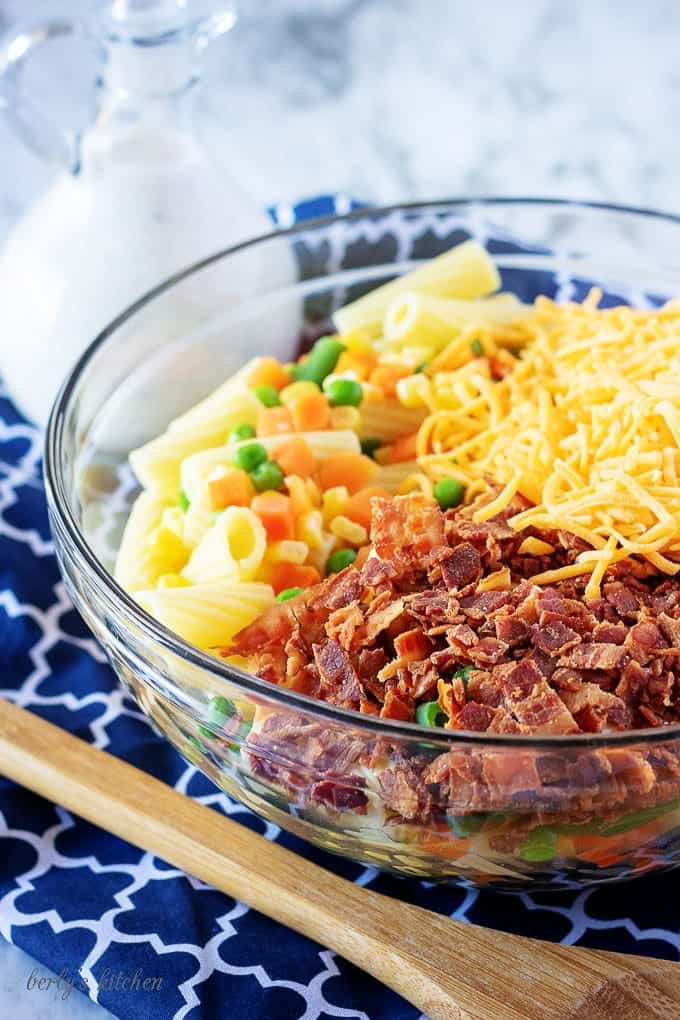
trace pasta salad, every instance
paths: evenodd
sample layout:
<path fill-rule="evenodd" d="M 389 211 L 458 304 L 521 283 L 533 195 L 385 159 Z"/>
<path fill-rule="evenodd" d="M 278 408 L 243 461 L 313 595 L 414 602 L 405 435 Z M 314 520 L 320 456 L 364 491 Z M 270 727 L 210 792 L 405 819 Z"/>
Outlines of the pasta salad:
<path fill-rule="evenodd" d="M 595 288 L 581 304 L 538 297 L 531 306 L 500 290 L 500 275 L 483 247 L 470 240 L 334 312 L 334 328 L 287 365 L 270 356 L 255 359 L 129 457 L 140 486 L 117 557 L 116 578 L 148 612 L 188 641 L 273 683 L 367 715 L 449 730 L 559 737 L 668 726 L 680 720 L 680 396 L 680 303 L 654 309 L 602 308 Z M 227 747 L 240 733 L 249 736 L 239 760 L 250 778 L 281 790 L 290 804 L 407 842 L 423 841 L 437 855 L 514 853 L 533 863 L 570 855 L 604 867 L 612 858 L 611 839 L 641 846 L 677 825 L 680 765 L 676 750 L 586 750 L 570 756 L 512 753 L 474 746 L 405 757 L 387 736 L 367 745 L 339 727 L 263 704 L 249 710 L 215 694 L 210 707 Z"/>

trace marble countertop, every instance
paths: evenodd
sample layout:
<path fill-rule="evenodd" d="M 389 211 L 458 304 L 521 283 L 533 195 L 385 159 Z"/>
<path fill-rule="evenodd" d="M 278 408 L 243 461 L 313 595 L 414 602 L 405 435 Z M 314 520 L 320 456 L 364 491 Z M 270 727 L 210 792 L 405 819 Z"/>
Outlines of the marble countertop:
<path fill-rule="evenodd" d="M 241 0 L 242 22 L 208 55 L 197 115 L 234 174 L 262 204 L 338 190 L 378 203 L 407 199 L 482 194 L 551 195 L 614 201 L 680 212 L 677 125 L 680 121 L 680 72 L 677 60 L 680 7 L 674 0 L 621 0 L 617 5 L 563 0 L 479 0 L 475 5 L 458 0 Z M 49 1017 L 54 1020 L 107 1015 L 77 994 L 62 1002 L 52 993 L 26 989 L 35 964 L 17 950 L 2 943 L 0 947 L 0 1015 L 11 1011 L 14 1019 Z M 49 181 L 52 172 L 22 147 L 4 122 L 0 122 L 0 237 Z M 83 117 L 93 68 L 92 59 L 72 45 L 48 60 L 41 81 L 57 115 Z M 0 0 L 0 31 L 19 17 L 32 19 L 49 10 L 77 14 L 92 9 L 91 0 L 66 0 L 50 4 L 35 0 Z"/>
<path fill-rule="evenodd" d="M 236 176 L 261 203 L 294 199 L 335 188 L 375 202 L 479 194 L 553 195 L 606 200 L 680 211 L 677 124 L 680 120 L 680 72 L 677 65 L 680 6 L 673 0 L 621 0 L 616 5 L 564 0 L 480 0 L 476 4 L 450 0 L 241 0 L 241 21 L 229 36 L 215 44 L 207 59 L 199 115 Z M 0 129 L 0 235 L 47 181 L 50 173 L 21 147 L 3 124 Z M 74 96 L 86 93 L 92 70 L 82 44 L 54 44 L 68 52 L 59 69 L 59 89 L 51 79 L 45 94 L 60 113 Z M 0 29 L 16 17 L 35 17 L 45 10 L 80 13 L 92 8 L 91 0 L 0 0 Z"/>

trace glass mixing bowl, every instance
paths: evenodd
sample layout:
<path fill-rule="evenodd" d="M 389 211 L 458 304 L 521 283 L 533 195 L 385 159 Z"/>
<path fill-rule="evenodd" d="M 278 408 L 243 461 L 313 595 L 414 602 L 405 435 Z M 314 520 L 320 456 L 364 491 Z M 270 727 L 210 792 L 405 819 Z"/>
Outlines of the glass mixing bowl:
<path fill-rule="evenodd" d="M 275 823 L 324 848 L 374 866 L 429 879 L 534 887 L 609 881 L 680 863 L 680 726 L 625 733 L 538 738 L 433 730 L 357 714 L 266 683 L 188 645 L 149 616 L 116 584 L 109 570 L 136 486 L 125 460 L 129 450 L 159 433 L 171 418 L 192 405 L 254 354 L 273 354 L 288 361 L 302 344 L 328 330 L 333 309 L 472 235 L 486 245 L 502 272 L 504 286 L 528 301 L 540 293 L 579 300 L 594 282 L 603 288 L 605 303 L 625 301 L 654 305 L 680 292 L 680 219 L 640 210 L 556 201 L 495 199 L 424 204 L 366 211 L 310 223 L 227 250 L 163 282 L 105 329 L 74 368 L 56 403 L 47 432 L 46 475 L 50 514 L 59 561 L 73 601 L 106 650 L 116 672 L 150 718 L 180 752 L 223 789 Z M 214 694 L 228 699 L 217 717 L 208 705 Z M 421 774 L 436 758 L 435 781 L 425 785 Z"/>

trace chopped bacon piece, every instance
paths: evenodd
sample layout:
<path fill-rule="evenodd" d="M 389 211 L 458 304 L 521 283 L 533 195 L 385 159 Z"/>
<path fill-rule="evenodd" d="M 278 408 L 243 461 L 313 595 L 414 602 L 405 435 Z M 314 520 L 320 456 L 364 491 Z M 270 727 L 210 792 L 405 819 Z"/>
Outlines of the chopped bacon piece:
<path fill-rule="evenodd" d="M 350 650 L 356 631 L 364 623 L 364 615 L 357 600 L 355 602 L 334 611 L 329 615 L 325 630 L 328 636 L 335 639 L 346 652 Z"/>
<path fill-rule="evenodd" d="M 542 626 L 538 625 L 532 625 L 532 642 L 535 647 L 551 655 L 560 654 L 580 643 L 581 637 L 577 632 L 558 620 Z"/>
<path fill-rule="evenodd" d="M 570 690 L 561 690 L 560 695 L 561 699 L 583 728 L 591 732 L 602 730 L 606 724 L 619 730 L 627 728 L 631 725 L 632 717 L 629 707 L 617 696 L 605 691 L 595 683 L 584 683 L 580 682 L 577 688 Z M 580 715 L 584 710 L 588 710 L 588 725 L 584 727 Z"/>
<path fill-rule="evenodd" d="M 462 709 L 457 717 L 457 728 L 476 731 L 487 731 L 495 716 L 497 710 L 489 706 L 480 704 L 476 702 L 469 702 Z"/>
<path fill-rule="evenodd" d="M 347 606 L 359 598 L 362 588 L 361 571 L 351 566 L 324 580 L 306 592 L 308 608 L 315 612 L 333 611 Z"/>
<path fill-rule="evenodd" d="M 663 634 L 673 647 L 680 648 L 680 621 L 667 615 L 666 612 L 661 612 L 658 618 L 660 628 Z"/>
<path fill-rule="evenodd" d="M 271 606 L 268 610 L 252 623 L 237 634 L 226 653 L 231 655 L 237 654 L 246 656 L 273 647 L 281 647 L 291 634 L 297 622 L 294 614 L 296 601 L 305 597 L 301 595 L 286 602 Z"/>
<path fill-rule="evenodd" d="M 611 604 L 619 615 L 625 618 L 636 617 L 639 610 L 639 602 L 635 594 L 621 582 L 613 582 L 604 586 L 604 592 L 606 600 Z"/>
<path fill-rule="evenodd" d="M 408 821 L 425 818 L 431 813 L 432 801 L 431 795 L 410 762 L 402 761 L 382 772 L 379 777 L 379 784 L 385 804 L 398 815 Z"/>
<path fill-rule="evenodd" d="M 389 602 L 376 610 L 369 610 L 365 628 L 366 640 L 371 642 L 382 632 L 386 630 L 396 621 L 402 616 L 404 609 L 404 602 L 399 598 Z"/>
<path fill-rule="evenodd" d="M 440 563 L 442 577 L 447 588 L 454 591 L 459 590 L 479 580 L 482 575 L 482 563 L 480 554 L 476 548 L 469 543 L 463 543 L 455 548 Z"/>
<path fill-rule="evenodd" d="M 369 555 L 361 570 L 361 575 L 362 583 L 367 586 L 376 588 L 389 583 L 398 576 L 395 568 L 389 561 L 380 559 L 376 555 Z"/>
<path fill-rule="evenodd" d="M 456 624 L 448 629 L 446 633 L 449 644 L 454 648 L 461 648 L 465 650 L 470 648 L 477 643 L 478 639 L 477 635 L 473 629 L 467 624 Z"/>
<path fill-rule="evenodd" d="M 502 750 L 489 752 L 484 756 L 483 769 L 484 777 L 489 786 L 492 799 L 498 798 L 507 801 L 508 795 L 515 796 L 523 792 L 532 793 L 539 785 L 535 754 L 528 752 Z"/>
<path fill-rule="evenodd" d="M 647 664 L 654 656 L 658 652 L 666 648 L 667 644 L 659 628 L 652 621 L 644 621 L 632 626 L 624 642 L 632 657 L 642 665 Z"/>
<path fill-rule="evenodd" d="M 437 671 L 429 660 L 421 660 L 409 663 L 408 670 L 410 678 L 410 693 L 412 698 L 417 702 L 423 699 L 432 691 L 436 688 L 439 680 L 439 675 Z"/>
<path fill-rule="evenodd" d="M 384 649 L 378 647 L 373 649 L 362 649 L 358 656 L 357 671 L 360 680 L 374 678 L 387 662 L 387 655 Z"/>
<path fill-rule="evenodd" d="M 608 621 L 598 623 L 594 629 L 593 634 L 594 641 L 599 642 L 612 643 L 618 645 L 623 645 L 627 632 L 627 628 L 622 624 L 616 624 Z"/>
<path fill-rule="evenodd" d="M 368 798 L 362 786 L 365 786 L 365 781 L 362 777 L 350 776 L 343 780 L 330 777 L 313 784 L 310 790 L 310 796 L 313 801 L 318 801 L 335 813 L 349 811 L 360 814 L 366 814 Z"/>
<path fill-rule="evenodd" d="M 451 619 L 457 609 L 457 603 L 455 599 L 450 597 L 447 593 L 433 590 L 428 590 L 407 596 L 406 601 L 410 614 L 424 624 L 445 623 Z"/>
<path fill-rule="evenodd" d="M 379 558 L 390 561 L 399 572 L 412 571 L 419 574 L 428 569 L 430 556 L 434 548 L 445 544 L 444 519 L 438 506 L 418 492 L 389 499 L 377 497 L 373 499 L 370 538 Z"/>
<path fill-rule="evenodd" d="M 603 669 L 607 670 L 620 668 L 630 658 L 627 650 L 617 645 L 595 642 L 586 644 L 581 644 L 571 649 L 559 659 L 560 664 L 574 669 L 585 670 Z"/>
<path fill-rule="evenodd" d="M 486 732 L 493 733 L 518 733 L 526 731 L 502 706 L 498 706 L 495 710 L 490 724 Z"/>
<path fill-rule="evenodd" d="M 322 682 L 322 692 L 326 699 L 344 707 L 358 707 L 361 691 L 357 675 L 345 651 L 334 639 L 330 638 L 322 645 L 314 644 L 312 649 L 317 668 Z"/>
<path fill-rule="evenodd" d="M 522 644 L 527 641 L 528 633 L 528 625 L 522 620 L 512 616 L 496 616 L 494 621 L 497 638 L 504 642 L 510 647 L 514 647 Z"/>
<path fill-rule="evenodd" d="M 621 678 L 615 690 L 616 695 L 629 705 L 634 705 L 639 702 L 642 692 L 647 686 L 651 678 L 651 671 L 633 660 L 626 665 L 622 671 Z"/>
<path fill-rule="evenodd" d="M 319 679 L 318 672 L 310 658 L 310 648 L 298 625 L 285 645 L 286 665 L 286 685 L 291 689 L 314 696 L 319 695 Z"/>
<path fill-rule="evenodd" d="M 469 654 L 473 663 L 481 668 L 485 668 L 503 662 L 507 661 L 508 645 L 504 642 L 492 637 L 484 637 L 474 645 Z"/>
<path fill-rule="evenodd" d="M 464 614 L 474 620 L 481 620 L 485 619 L 510 603 L 510 597 L 508 593 L 496 591 L 491 591 L 471 596 L 466 596 L 459 601 Z"/>
<path fill-rule="evenodd" d="M 578 727 L 572 716 L 561 699 L 551 687 L 532 662 L 524 660 L 511 667 L 506 675 L 503 686 L 504 703 L 506 708 L 521 725 L 528 726 L 532 732 L 550 733 L 554 734 L 576 732 Z"/>

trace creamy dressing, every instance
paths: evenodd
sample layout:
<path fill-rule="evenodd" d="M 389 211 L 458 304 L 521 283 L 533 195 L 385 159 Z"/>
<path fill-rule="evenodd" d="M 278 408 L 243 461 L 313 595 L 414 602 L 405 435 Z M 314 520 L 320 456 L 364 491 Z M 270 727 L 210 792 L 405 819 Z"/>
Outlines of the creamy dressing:
<path fill-rule="evenodd" d="M 245 239 L 272 230 L 268 216 L 233 183 L 191 131 L 191 103 L 199 53 L 216 22 L 190 21 L 191 10 L 178 0 L 110 5 L 110 17 L 97 23 L 106 54 L 98 118 L 83 140 L 77 172 L 63 172 L 12 230 L 0 255 L 0 372 L 20 409 L 37 423 L 44 424 L 59 386 L 84 349 L 111 320 L 168 276 L 202 258 Z M 216 273 L 209 303 L 202 294 L 199 318 L 218 310 L 225 297 Z M 275 272 L 280 283 L 293 282 L 292 259 Z M 226 290 L 239 291 L 239 281 L 226 280 L 229 267 L 224 266 Z"/>
<path fill-rule="evenodd" d="M 271 229 L 270 219 L 229 184 L 190 137 L 140 127 L 115 140 L 92 137 L 92 146 L 85 145 L 83 171 L 78 177 L 64 173 L 13 229 L 0 256 L 0 371 L 20 409 L 35 421 L 44 425 L 59 385 L 84 349 L 106 324 L 148 290 L 174 272 L 226 246 Z"/>

